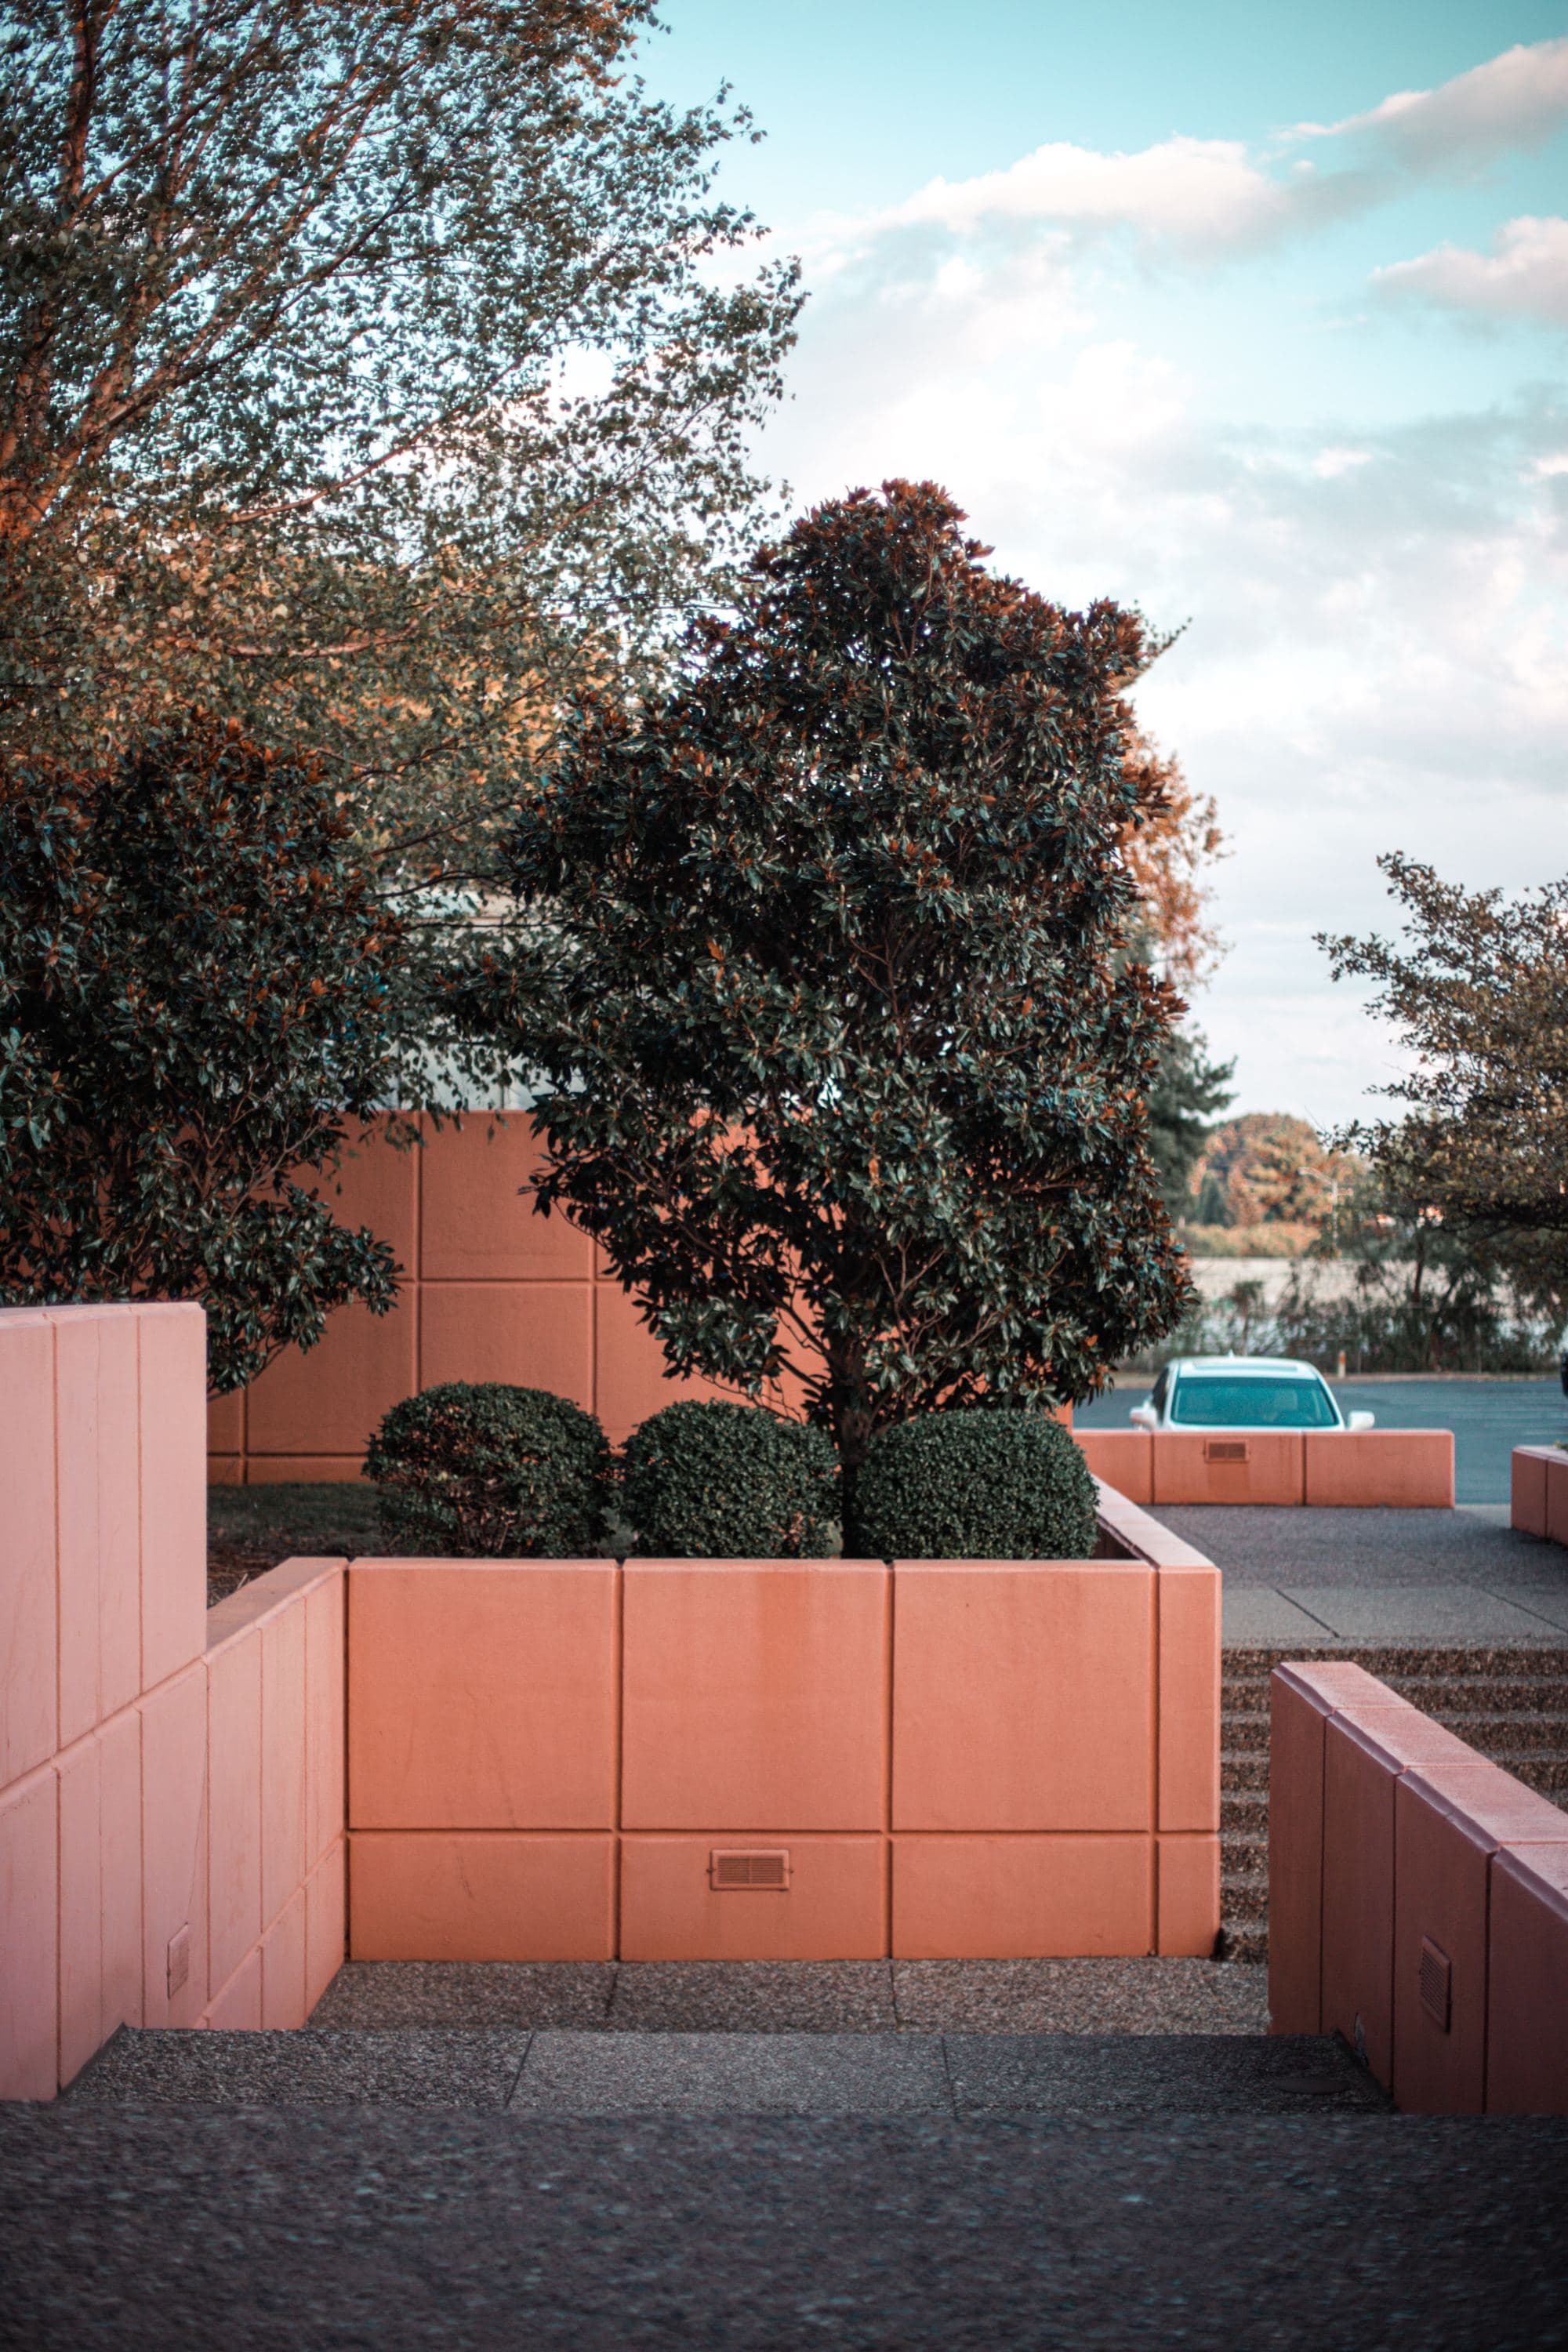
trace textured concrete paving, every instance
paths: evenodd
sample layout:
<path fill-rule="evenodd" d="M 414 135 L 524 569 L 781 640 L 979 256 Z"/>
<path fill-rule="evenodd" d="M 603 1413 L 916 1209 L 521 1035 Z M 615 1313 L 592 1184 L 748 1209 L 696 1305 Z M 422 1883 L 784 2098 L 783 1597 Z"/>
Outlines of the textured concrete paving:
<path fill-rule="evenodd" d="M 1015 2034 L 944 2036 L 943 2047 L 954 2110 L 959 2115 L 1037 2111 L 1063 2116 L 1299 2113 L 1306 2106 L 1389 2113 L 1389 2103 L 1373 2080 L 1357 2066 L 1344 2044 L 1332 2037 L 1121 2036 Z"/>
<path fill-rule="evenodd" d="M 825 2032 L 598 2034 L 547 2032 L 534 2036 L 510 2104 L 520 2112 L 596 2116 L 647 2112 L 830 2115 L 954 2110 L 942 2036 Z"/>
<path fill-rule="evenodd" d="M 1224 1634 L 1228 1647 L 1384 1645 L 1411 1642 L 1562 1644 L 1568 1640 L 1568 1550 L 1512 1531 L 1500 1513 L 1468 1508 L 1443 1510 L 1161 1506 L 1156 1516 L 1174 1532 L 1204 1551 L 1224 1570 Z"/>
<path fill-rule="evenodd" d="M 1258 1969 L 1196 1959 L 1075 1959 L 774 1963 L 552 1964 L 350 1963 L 342 1970 L 310 2019 L 310 2028 L 393 2031 L 439 2024 L 474 2028 L 689 2032 L 916 2032 L 1262 2033 L 1267 2028 L 1267 1979 Z"/>
<path fill-rule="evenodd" d="M 121 2030 L 75 2080 L 65 2096 L 74 2105 L 121 2102 L 168 2105 L 389 2105 L 403 2107 L 503 2108 L 517 2085 L 531 2042 L 528 2033 L 416 2028 L 396 2035 L 337 2031 L 310 2033 L 247 2031 Z"/>
<path fill-rule="evenodd" d="M 1568 2123 L 1322 2114 L 1074 2122 L 1037 2116 L 624 2117 L 599 2120 L 365 2109 L 67 2108 L 0 2110 L 0 2343 L 12 2352 L 168 2352 L 168 2347 L 245 2347 L 245 2352 L 775 2352 L 824 2343 L 846 2352 L 1553 2352 L 1568 2344 Z"/>

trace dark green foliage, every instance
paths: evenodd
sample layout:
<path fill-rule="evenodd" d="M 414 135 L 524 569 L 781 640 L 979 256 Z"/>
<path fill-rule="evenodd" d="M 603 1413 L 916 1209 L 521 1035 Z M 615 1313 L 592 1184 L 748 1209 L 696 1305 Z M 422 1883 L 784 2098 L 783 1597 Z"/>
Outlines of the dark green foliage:
<path fill-rule="evenodd" d="M 576 1557 L 592 1550 L 601 1535 L 607 1444 L 596 1418 L 552 1392 L 499 1383 L 452 1382 L 434 1386 L 401 1402 L 385 1415 L 367 1452 L 363 1474 L 375 1483 L 385 1537 L 416 1553 L 462 1557 Z"/>
<path fill-rule="evenodd" d="M 1072 1399 L 1096 1391 L 1118 1357 L 1171 1325 L 1185 1292 L 1148 1150 L 1145 1098 L 1177 999 L 1122 949 L 1136 898 L 1122 844 L 1146 814 L 1122 693 L 1146 655 L 1136 618 L 1106 603 L 1076 615 L 987 571 L 952 502 L 935 486 L 897 483 L 822 506 L 758 557 L 736 619 L 694 623 L 676 688 L 632 709 L 608 697 L 585 698 L 574 743 L 518 817 L 511 867 L 534 943 L 471 1007 L 552 1089 L 538 1106 L 551 1154 L 536 1196 L 596 1236 L 622 1280 L 642 1297 L 671 1364 L 757 1390 L 787 1367 L 804 1380 L 810 1417 L 830 1427 L 849 1477 L 878 1425 L 983 1395 Z"/>
<path fill-rule="evenodd" d="M 634 1432 L 623 1452 L 621 1507 L 636 1533 L 637 1552 L 651 1557 L 822 1558 L 833 1554 L 839 1532 L 838 1465 L 832 1444 L 821 1429 L 784 1420 L 763 1407 L 684 1401 L 662 1409 Z"/>
<path fill-rule="evenodd" d="M 1094 1482 L 1080 1450 L 1066 1429 L 1041 1411 L 973 1409 L 922 1414 L 876 1433 L 858 1475 L 852 1546 L 857 1555 L 885 1559 L 1084 1559 L 1092 1555 L 1097 1538 Z"/>
<path fill-rule="evenodd" d="M 1204 1149 L 1208 1121 L 1230 1104 L 1234 1062 L 1219 1064 L 1209 1059 L 1206 1038 L 1197 1030 L 1175 1029 L 1165 1041 L 1149 1097 L 1149 1146 L 1167 1213 L 1173 1220 L 1193 1219 L 1196 1206 L 1192 1196 L 1193 1178 Z"/>
<path fill-rule="evenodd" d="M 213 719 L 198 717 L 98 772 L 18 762 L 0 775 L 0 1301 L 194 1297 L 207 1310 L 211 1384 L 225 1391 L 251 1379 L 281 1346 L 314 1342 L 329 1309 L 355 1297 L 384 1312 L 395 1296 L 395 1265 L 385 1243 L 334 1223 L 328 1204 L 289 1175 L 299 1163 L 331 1162 L 352 1128 L 396 1094 L 398 1025 L 394 978 L 416 950 L 382 902 L 335 795 L 312 767 L 274 758 Z"/>

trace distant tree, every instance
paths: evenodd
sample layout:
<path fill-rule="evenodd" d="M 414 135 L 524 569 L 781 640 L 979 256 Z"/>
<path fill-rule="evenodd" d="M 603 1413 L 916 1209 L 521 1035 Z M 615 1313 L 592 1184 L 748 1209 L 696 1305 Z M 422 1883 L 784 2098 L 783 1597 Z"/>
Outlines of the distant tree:
<path fill-rule="evenodd" d="M 675 615 L 711 591 L 755 506 L 746 437 L 774 393 L 798 299 L 789 265 L 736 272 L 756 225 L 710 194 L 718 147 L 748 126 L 723 104 L 683 113 L 654 101 L 629 71 L 651 0 L 15 0 L 0 37 L 0 748 L 93 765 L 197 703 L 236 717 L 255 739 L 321 760 L 355 793 L 355 821 L 414 865 L 474 856 L 493 804 L 542 745 L 563 693 L 615 661 L 635 678 L 659 666 Z"/>
<path fill-rule="evenodd" d="M 1509 898 L 1497 889 L 1470 892 L 1442 881 L 1431 867 L 1393 853 L 1379 860 L 1412 935 L 1405 947 L 1377 938 L 1321 937 L 1336 978 L 1357 977 L 1375 983 L 1372 1008 L 1395 1027 L 1413 1060 L 1409 1075 L 1381 1091 L 1410 1108 L 1396 1120 L 1362 1123 L 1343 1138 L 1366 1155 L 1392 1194 L 1466 1243 L 1558 1321 L 1568 1308 L 1568 878 Z"/>
<path fill-rule="evenodd" d="M 521 808 L 511 852 L 514 889 L 537 925 L 533 953 L 496 977 L 488 1012 L 552 1088 L 538 1107 L 550 1152 L 536 1194 L 596 1236 L 620 1278 L 641 1295 L 672 1365 L 750 1387 L 793 1371 L 853 1475 L 874 1429 L 938 1404 L 1086 1397 L 1120 1356 L 1170 1328 L 1188 1297 L 1149 1152 L 1145 1096 L 1175 1001 L 1168 985 L 1122 952 L 1137 900 L 1120 848 L 1140 809 L 1123 693 L 1143 653 L 1136 618 L 1107 603 L 1074 615 L 986 570 L 954 504 L 934 486 L 895 482 L 819 507 L 757 558 L 734 618 L 694 623 L 675 688 L 635 709 L 608 696 L 585 696 L 576 733 L 546 783 Z"/>
<path fill-rule="evenodd" d="M 392 1250 L 364 1229 L 348 1231 L 295 1172 L 299 1162 L 330 1163 L 356 1125 L 400 1093 L 402 973 L 422 953 L 418 938 L 382 903 L 347 814 L 319 772 L 257 749 L 232 726 L 198 717 L 98 772 L 14 762 L 0 777 L 0 1301 L 194 1297 L 208 1310 L 210 1383 L 221 1391 L 250 1380 L 280 1347 L 314 1341 L 329 1309 L 355 1297 L 384 1312 L 396 1291 Z"/>
<path fill-rule="evenodd" d="M 1197 1222 L 1242 1227 L 1278 1223 L 1316 1225 L 1329 1221 L 1341 1193 L 1348 1192 L 1358 1173 L 1357 1163 L 1328 1149 L 1309 1121 L 1283 1113 L 1254 1113 L 1211 1128 L 1200 1149 L 1194 1171 L 1198 1210 Z"/>
<path fill-rule="evenodd" d="M 1149 1143 L 1167 1213 L 1174 1220 L 1194 1219 L 1200 1212 L 1192 1189 L 1213 1118 L 1230 1104 L 1233 1063 L 1216 1064 L 1208 1057 L 1206 1041 L 1200 1031 L 1178 1028 L 1171 1034 L 1160 1058 L 1149 1094 Z"/>

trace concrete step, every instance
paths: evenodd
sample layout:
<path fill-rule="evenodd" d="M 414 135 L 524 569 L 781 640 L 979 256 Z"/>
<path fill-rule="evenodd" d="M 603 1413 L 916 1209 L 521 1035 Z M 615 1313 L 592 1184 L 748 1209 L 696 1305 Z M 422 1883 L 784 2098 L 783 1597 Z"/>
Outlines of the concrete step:
<path fill-rule="evenodd" d="M 1335 2038 L 1224 2034 L 606 2033 L 413 2031 L 231 2032 L 122 2031 L 66 2095 L 70 2105 L 242 2108 L 439 2107 L 542 2116 L 610 2116 L 640 2114 L 833 2115 L 921 2113 L 951 2118 L 1026 2113 L 1065 2116 L 1254 2116 L 1325 2112 L 1387 2113 L 1385 2096 Z"/>

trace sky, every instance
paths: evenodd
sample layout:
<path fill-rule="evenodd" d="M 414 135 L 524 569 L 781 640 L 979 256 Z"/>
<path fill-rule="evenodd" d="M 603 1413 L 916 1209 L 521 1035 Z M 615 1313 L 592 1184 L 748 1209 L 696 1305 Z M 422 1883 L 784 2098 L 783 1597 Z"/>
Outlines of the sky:
<path fill-rule="evenodd" d="M 898 475 L 942 481 L 1004 568 L 1064 604 L 1112 595 L 1179 636 L 1138 688 L 1140 719 L 1217 803 L 1229 853 L 1215 872 L 1214 908 L 1228 951 L 1192 1010 L 1219 1057 L 1235 1060 L 1236 1110 L 1288 1110 L 1323 1129 L 1371 1113 L 1402 1056 L 1352 986 L 1333 983 L 1314 936 L 1395 927 L 1377 855 L 1398 848 L 1470 887 L 1518 890 L 1568 867 L 1568 8 L 1449 0 L 1273 5 L 1129 0 L 1115 13 L 1021 0 L 667 0 L 643 69 L 658 93 L 690 104 L 727 81 L 766 137 L 729 149 L 720 187 L 769 226 L 768 249 L 799 254 L 809 292 L 787 392 L 759 453 L 798 507 Z"/>

